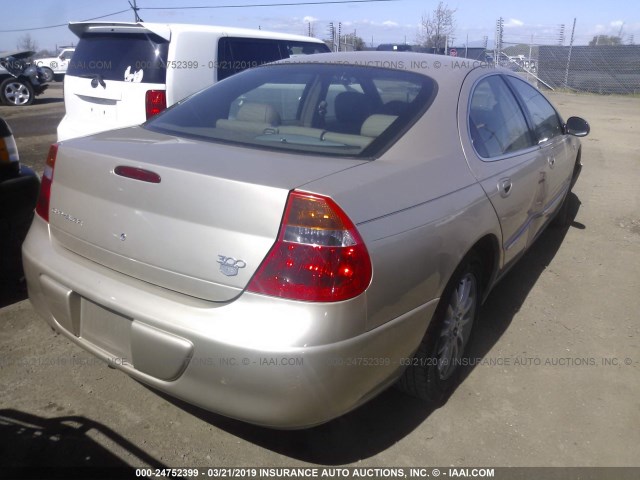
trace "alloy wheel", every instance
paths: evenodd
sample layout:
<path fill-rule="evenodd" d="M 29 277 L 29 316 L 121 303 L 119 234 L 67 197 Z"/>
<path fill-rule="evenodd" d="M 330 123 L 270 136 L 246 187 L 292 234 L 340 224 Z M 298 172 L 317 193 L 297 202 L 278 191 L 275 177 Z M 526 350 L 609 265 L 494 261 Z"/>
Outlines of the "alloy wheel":
<path fill-rule="evenodd" d="M 478 291 L 476 277 L 471 273 L 466 273 L 462 278 L 452 293 L 449 305 L 447 307 L 437 350 L 438 373 L 440 380 L 446 380 L 452 375 L 459 365 L 467 343 L 470 337 L 476 312 Z"/>
<path fill-rule="evenodd" d="M 6 84 L 4 90 L 4 94 L 5 98 L 9 104 L 12 104 L 17 106 L 27 104 L 31 98 L 31 94 L 27 87 L 23 84 L 19 82 L 11 82 Z"/>

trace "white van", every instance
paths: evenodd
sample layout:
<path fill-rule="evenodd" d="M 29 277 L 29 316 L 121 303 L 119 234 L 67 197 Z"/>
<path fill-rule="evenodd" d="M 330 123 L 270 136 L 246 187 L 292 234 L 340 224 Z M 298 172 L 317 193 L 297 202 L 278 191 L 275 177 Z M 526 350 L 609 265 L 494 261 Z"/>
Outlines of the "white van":
<path fill-rule="evenodd" d="M 80 22 L 69 24 L 69 28 L 80 38 L 73 57 L 69 63 L 64 82 L 65 115 L 58 128 L 59 141 L 117 128 L 139 124 L 185 97 L 242 70 L 291 56 L 328 52 L 329 48 L 320 40 L 309 37 L 254 30 L 201 25 L 112 22 Z"/>

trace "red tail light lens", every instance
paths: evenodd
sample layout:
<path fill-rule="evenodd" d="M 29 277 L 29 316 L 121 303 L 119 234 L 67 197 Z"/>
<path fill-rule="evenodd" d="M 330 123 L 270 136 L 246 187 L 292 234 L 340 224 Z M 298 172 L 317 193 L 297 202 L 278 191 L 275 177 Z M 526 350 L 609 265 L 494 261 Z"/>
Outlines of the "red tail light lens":
<path fill-rule="evenodd" d="M 364 292 L 371 280 L 372 272 L 370 257 L 362 239 L 352 222 L 334 201 L 327 197 L 293 191 L 289 196 L 278 239 L 248 285 L 248 291 L 290 299 L 315 302 L 332 302 L 350 299 Z"/>
<path fill-rule="evenodd" d="M 36 213 L 46 221 L 49 222 L 49 212 L 51 189 L 55 166 L 58 149 L 58 144 L 52 144 L 49 150 L 41 183 L 40 193 L 36 207 Z"/>
<path fill-rule="evenodd" d="M 162 90 L 147 90 L 145 100 L 146 118 L 148 119 L 161 112 L 167 108 L 166 97 L 166 91 Z"/>
<path fill-rule="evenodd" d="M 157 184 L 161 182 L 161 177 L 154 172 L 139 168 L 128 166 L 117 166 L 114 170 L 114 174 L 124 177 L 145 182 Z"/>

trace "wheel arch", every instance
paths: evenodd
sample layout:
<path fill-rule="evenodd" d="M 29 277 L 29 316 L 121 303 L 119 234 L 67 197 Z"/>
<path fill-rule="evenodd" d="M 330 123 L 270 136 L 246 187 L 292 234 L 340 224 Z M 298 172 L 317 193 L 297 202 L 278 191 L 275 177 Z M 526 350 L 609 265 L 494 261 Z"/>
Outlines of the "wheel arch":
<path fill-rule="evenodd" d="M 498 276 L 500 255 L 499 242 L 495 235 L 491 234 L 486 234 L 475 242 L 463 257 L 459 264 L 463 263 L 472 255 L 477 257 L 480 262 L 482 276 L 481 280 L 483 293 L 481 301 L 484 302 L 488 296 Z"/>

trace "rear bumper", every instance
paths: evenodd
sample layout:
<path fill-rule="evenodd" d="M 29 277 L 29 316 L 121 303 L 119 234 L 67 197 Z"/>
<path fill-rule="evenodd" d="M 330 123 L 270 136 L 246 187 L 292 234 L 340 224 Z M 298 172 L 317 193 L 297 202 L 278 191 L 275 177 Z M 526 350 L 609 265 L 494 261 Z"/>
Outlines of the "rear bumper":
<path fill-rule="evenodd" d="M 58 142 L 91 135 L 105 131 L 121 128 L 124 126 L 116 123 L 110 124 L 106 123 L 90 122 L 86 120 L 82 122 L 73 122 L 68 115 L 65 115 L 57 128 L 57 140 Z"/>
<path fill-rule="evenodd" d="M 366 401 L 390 384 L 401 374 L 405 358 L 410 357 L 420 341 L 435 308 L 435 302 L 430 302 L 382 326 L 367 332 L 360 327 L 366 324 L 366 300 L 364 296 L 339 304 L 303 304 L 246 293 L 233 302 L 222 304 L 202 301 L 147 284 L 105 268 L 65 250 L 50 240 L 48 225 L 37 216 L 22 249 L 30 298 L 36 310 L 55 328 L 76 344 L 138 380 L 168 394 L 217 413 L 252 423 L 283 429 L 310 427 L 338 417 Z"/>

